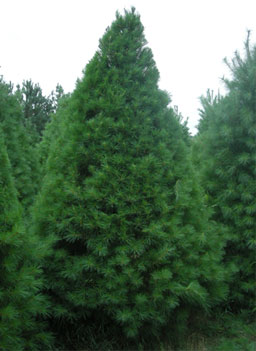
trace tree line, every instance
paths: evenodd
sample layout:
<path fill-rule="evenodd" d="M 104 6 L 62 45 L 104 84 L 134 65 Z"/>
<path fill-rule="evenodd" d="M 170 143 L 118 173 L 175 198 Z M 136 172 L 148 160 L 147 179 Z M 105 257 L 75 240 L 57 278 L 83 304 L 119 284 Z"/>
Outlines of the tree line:
<path fill-rule="evenodd" d="M 185 341 L 190 334 L 213 336 L 234 320 L 241 321 L 241 325 L 252 325 L 255 315 L 256 153 L 256 46 L 251 46 L 249 36 L 245 43 L 244 58 L 238 52 L 230 62 L 226 60 L 233 77 L 224 80 L 227 90 L 226 96 L 215 95 L 209 91 L 201 100 L 200 118 L 197 135 L 192 137 L 176 108 L 170 107 L 170 95 L 158 88 L 159 73 L 151 51 L 147 44 L 139 14 L 133 8 L 122 15 L 117 13 L 116 18 L 100 40 L 98 50 L 87 65 L 72 94 L 65 94 L 61 86 L 57 85 L 55 92 L 46 98 L 38 84 L 26 80 L 15 89 L 1 78 L 0 83 L 0 350 L 118 350 L 159 349 L 159 345 L 171 345 L 174 349 L 183 350 L 187 347 Z M 255 340 L 251 336 L 232 345 L 234 350 L 253 350 Z M 214 350 L 224 350 L 220 343 Z"/>

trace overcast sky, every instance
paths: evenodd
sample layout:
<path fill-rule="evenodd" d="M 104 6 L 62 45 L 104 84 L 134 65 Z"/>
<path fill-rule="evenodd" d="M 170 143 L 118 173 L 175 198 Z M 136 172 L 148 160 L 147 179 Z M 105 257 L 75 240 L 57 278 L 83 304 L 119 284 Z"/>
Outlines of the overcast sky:
<path fill-rule="evenodd" d="M 189 125 L 193 133 L 198 120 L 199 96 L 205 93 L 208 88 L 215 91 L 226 92 L 220 79 L 223 75 L 228 76 L 228 71 L 223 61 L 223 57 L 232 58 L 234 51 L 238 50 L 243 54 L 243 46 L 247 33 L 247 28 L 252 30 L 251 41 L 256 44 L 256 0 L 160 0 L 156 1 L 136 0 L 130 1 L 113 0 L 0 0 L 0 73 L 6 81 L 11 81 L 15 84 L 31 78 L 34 83 L 39 83 L 46 95 L 55 89 L 56 84 L 60 82 L 66 93 L 74 90 L 76 79 L 82 75 L 82 70 L 97 50 L 98 42 L 105 30 L 115 18 L 116 9 L 122 12 L 124 8 L 128 9 L 133 5 L 140 14 L 147 41 L 153 52 L 155 60 L 161 76 L 160 87 L 168 91 L 172 97 L 172 105 L 177 105 L 180 111 L 184 117 L 189 117 Z"/>

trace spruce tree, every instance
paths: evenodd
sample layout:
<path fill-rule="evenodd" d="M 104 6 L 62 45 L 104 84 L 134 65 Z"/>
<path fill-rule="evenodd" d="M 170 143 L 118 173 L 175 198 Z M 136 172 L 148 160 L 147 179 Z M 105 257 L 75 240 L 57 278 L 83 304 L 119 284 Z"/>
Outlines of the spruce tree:
<path fill-rule="evenodd" d="M 15 183 L 15 186 L 18 192 L 18 199 L 26 210 L 32 203 L 38 187 L 40 171 L 37 152 L 33 147 L 31 138 L 23 124 L 24 120 L 24 116 L 22 112 L 22 109 L 15 94 L 13 94 L 11 85 L 5 83 L 2 77 L 0 77 L 0 127 L 1 127 L 5 137 L 8 156 L 13 170 L 13 175 Z"/>
<path fill-rule="evenodd" d="M 255 281 L 256 217 L 256 45 L 251 49 L 248 36 L 245 46 L 245 59 L 241 58 L 240 54 L 236 53 L 231 63 L 226 60 L 232 74 L 232 79 L 224 79 L 228 92 L 226 96 L 213 98 L 208 92 L 208 97 L 202 99 L 203 108 L 201 112 L 202 116 L 199 126 L 199 134 L 195 143 L 194 150 L 201 172 L 202 183 L 208 195 L 208 203 L 214 210 L 213 219 L 223 226 L 225 235 L 227 241 L 224 260 L 229 277 L 230 289 L 228 308 L 234 312 L 246 311 L 250 313 L 255 311 L 255 294 L 256 288 Z"/>
<path fill-rule="evenodd" d="M 37 320 L 37 316 L 46 314 L 49 306 L 44 297 L 38 293 L 42 283 L 38 276 L 40 272 L 39 268 L 35 263 L 35 253 L 40 251 L 36 250 L 32 240 L 25 234 L 22 222 L 22 211 L 17 199 L 17 194 L 11 174 L 11 168 L 3 139 L 3 134 L 0 129 L 0 264 L 0 349 L 4 351 L 11 350 L 36 350 L 49 349 L 52 342 L 50 335 L 44 331 L 44 325 Z"/>
<path fill-rule="evenodd" d="M 34 209 L 34 231 L 44 238 L 52 235 L 55 241 L 54 250 L 44 262 L 44 273 L 48 281 L 47 292 L 53 302 L 52 324 L 62 335 L 70 329 L 76 342 L 82 340 L 93 323 L 97 326 L 91 333 L 97 334 L 99 330 L 112 329 L 121 340 L 128 337 L 147 338 L 157 334 L 160 328 L 177 315 L 178 306 L 187 313 L 184 319 L 190 317 L 189 310 L 206 308 L 224 296 L 225 290 L 222 286 L 223 272 L 218 263 L 222 250 L 218 235 L 207 230 L 207 213 L 202 201 L 201 191 L 196 182 L 185 142 L 185 134 L 173 110 L 168 107 L 169 96 L 158 88 L 159 73 L 156 67 L 151 50 L 147 47 L 140 18 L 133 9 L 123 16 L 117 13 L 116 19 L 100 41 L 99 49 L 86 68 L 63 114 L 58 138 L 51 146 L 41 193 Z"/>

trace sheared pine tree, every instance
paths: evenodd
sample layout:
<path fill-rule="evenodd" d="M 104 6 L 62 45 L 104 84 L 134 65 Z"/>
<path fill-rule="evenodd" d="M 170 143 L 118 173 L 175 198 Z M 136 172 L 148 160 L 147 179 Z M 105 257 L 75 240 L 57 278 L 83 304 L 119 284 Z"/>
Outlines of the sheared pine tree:
<path fill-rule="evenodd" d="M 255 251 L 256 247 L 256 46 L 250 48 L 249 35 L 245 45 L 245 57 L 241 58 L 238 52 L 230 63 L 226 60 L 232 74 L 232 78 L 224 80 L 228 91 L 227 96 L 213 98 L 209 93 L 207 98 L 203 98 L 202 118 L 199 125 L 199 133 L 195 147 L 199 155 L 198 159 L 201 169 L 202 183 L 208 194 L 208 202 L 214 209 L 213 219 L 225 227 L 227 243 L 225 250 L 224 262 L 230 274 L 230 287 L 229 306 L 233 312 L 244 310 L 251 312 L 255 311 L 256 271 L 255 263 L 256 259 Z"/>
<path fill-rule="evenodd" d="M 21 218 L 21 207 L 17 199 L 17 195 L 11 173 L 11 168 L 3 140 L 3 134 L 0 132 L 0 349 L 4 351 L 11 350 L 36 350 L 49 349 L 52 342 L 51 337 L 48 333 L 44 332 L 44 326 L 37 320 L 37 316 L 47 313 L 49 306 L 44 297 L 38 293 L 42 284 L 38 277 L 40 271 L 35 263 L 33 263 L 33 257 L 36 251 L 33 242 L 25 234 Z"/>
<path fill-rule="evenodd" d="M 91 325 L 97 326 L 90 332 L 95 335 L 101 330 L 115 330 L 120 339 L 127 337 L 148 338 L 157 334 L 161 326 L 165 325 L 182 305 L 186 309 L 204 309 L 224 296 L 225 289 L 222 285 L 223 272 L 218 263 L 222 250 L 218 234 L 207 231 L 207 213 L 202 201 L 202 193 L 195 180 L 184 139 L 184 133 L 173 110 L 168 108 L 169 96 L 158 88 L 159 73 L 150 50 L 145 39 L 139 15 L 132 9 L 123 16 L 117 13 L 116 19 L 100 41 L 99 49 L 84 71 L 84 77 L 79 81 L 63 114 L 58 137 L 51 147 L 46 166 L 46 176 L 34 210 L 34 231 L 44 238 L 55 235 L 54 252 L 44 261 L 44 274 L 48 282 L 47 291 L 53 302 L 52 324 L 62 336 L 70 330 L 70 346 L 83 339 Z"/>
<path fill-rule="evenodd" d="M 24 118 L 21 107 L 16 97 L 12 92 L 12 87 L 3 81 L 2 77 L 0 77 L 0 126 L 2 129 L 5 137 L 8 156 L 13 170 L 13 175 L 15 183 L 15 186 L 18 192 L 18 198 L 25 210 L 32 204 L 35 194 L 36 194 L 39 181 L 39 168 L 38 157 L 35 149 L 33 148 L 31 139 L 23 124 L 23 118 Z"/>

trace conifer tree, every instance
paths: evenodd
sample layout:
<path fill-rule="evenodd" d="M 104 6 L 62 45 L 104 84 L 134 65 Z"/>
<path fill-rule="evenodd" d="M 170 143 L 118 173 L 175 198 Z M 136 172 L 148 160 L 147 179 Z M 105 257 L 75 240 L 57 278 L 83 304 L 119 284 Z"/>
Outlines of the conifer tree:
<path fill-rule="evenodd" d="M 54 143 L 57 139 L 61 129 L 61 124 L 65 114 L 68 109 L 68 105 L 70 100 L 70 94 L 64 94 L 60 95 L 62 92 L 61 87 L 58 100 L 58 106 L 55 114 L 51 115 L 51 120 L 47 123 L 43 134 L 41 142 L 37 145 L 37 149 L 42 169 L 42 174 L 46 173 L 45 172 L 45 167 L 46 161 L 48 157 L 50 148 L 52 143 Z"/>
<path fill-rule="evenodd" d="M 3 140 L 3 133 L 0 133 L 0 263 L 0 349 L 4 351 L 11 350 L 41 350 L 50 347 L 52 342 L 51 337 L 48 333 L 44 332 L 44 326 L 36 320 L 36 317 L 41 314 L 47 313 L 48 304 L 43 296 L 40 296 L 39 289 L 42 284 L 38 278 L 39 270 L 33 259 L 35 252 L 35 247 L 25 234 L 21 218 L 21 207 L 17 199 L 17 195 L 11 173 L 11 168 L 5 146 Z"/>
<path fill-rule="evenodd" d="M 214 97 L 208 93 L 208 97 L 202 99 L 202 118 L 199 125 L 199 134 L 195 143 L 194 152 L 197 156 L 198 165 L 201 169 L 201 175 L 202 183 L 208 195 L 208 202 L 214 209 L 213 219 L 223 226 L 227 242 L 224 260 L 230 278 L 229 308 L 234 312 L 239 312 L 245 310 L 251 312 L 255 311 L 255 299 L 256 283 L 255 276 L 256 268 L 255 264 L 256 234 L 256 45 L 251 49 L 248 36 L 245 46 L 245 57 L 244 60 L 237 52 L 231 63 L 226 60 L 232 74 L 232 80 L 224 79 L 229 93 L 224 97 Z"/>
<path fill-rule="evenodd" d="M 33 148 L 31 139 L 23 124 L 23 120 L 24 118 L 21 107 L 16 97 L 12 92 L 11 86 L 5 83 L 2 77 L 0 77 L 0 125 L 3 131 L 5 137 L 8 156 L 13 170 L 13 175 L 15 183 L 15 186 L 18 192 L 18 198 L 25 210 L 32 204 L 35 194 L 36 194 L 39 181 L 39 166 L 37 153 L 35 149 Z"/>
<path fill-rule="evenodd" d="M 42 190 L 34 209 L 34 223 L 33 230 L 43 238 L 54 235 L 55 244 L 53 253 L 44 261 L 44 273 L 48 280 L 48 293 L 53 302 L 52 324 L 59 328 L 73 324 L 72 335 L 79 341 L 93 322 L 97 324 L 97 329 L 105 328 L 116 329 L 116 337 L 141 337 L 156 335 L 159 329 L 169 321 L 179 305 L 188 311 L 193 308 L 205 308 L 223 297 L 225 288 L 221 288 L 223 273 L 218 263 L 222 250 L 217 234 L 206 231 L 207 214 L 203 205 L 201 191 L 196 183 L 184 139 L 185 135 L 173 110 L 168 108 L 169 96 L 158 88 L 159 73 L 156 67 L 151 50 L 147 47 L 140 18 L 133 9 L 123 16 L 117 13 L 116 19 L 100 41 L 99 49 L 85 69 L 84 76 L 78 83 L 63 116 L 58 138 L 50 148 Z"/>
<path fill-rule="evenodd" d="M 15 96 L 16 96 L 22 109 L 23 117 L 23 123 L 31 137 L 33 145 L 37 145 L 41 141 L 45 128 L 55 114 L 60 102 L 67 94 L 64 94 L 64 90 L 60 84 L 57 84 L 54 92 L 53 90 L 49 96 L 43 95 L 42 89 L 38 83 L 34 84 L 31 80 L 27 80 L 22 82 L 22 86 L 17 85 L 15 92 Z"/>

